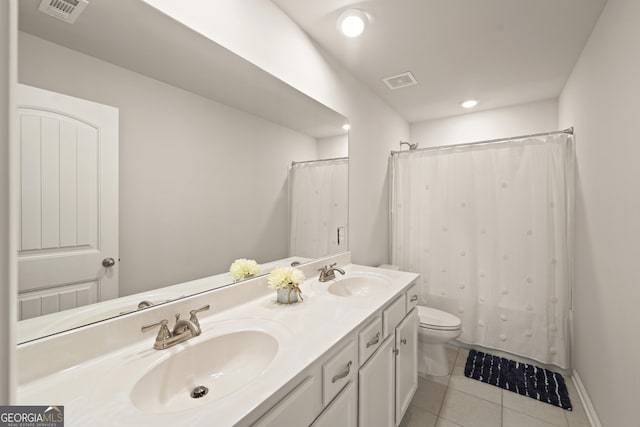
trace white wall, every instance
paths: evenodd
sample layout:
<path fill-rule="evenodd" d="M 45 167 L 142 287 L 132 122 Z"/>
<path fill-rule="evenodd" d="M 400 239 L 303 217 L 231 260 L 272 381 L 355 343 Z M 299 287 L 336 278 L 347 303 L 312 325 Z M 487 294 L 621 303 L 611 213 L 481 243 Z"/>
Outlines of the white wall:
<path fill-rule="evenodd" d="M 323 159 L 344 157 L 348 157 L 348 145 L 349 139 L 347 134 L 323 138 L 318 139 L 318 158 Z"/>
<path fill-rule="evenodd" d="M 226 271 L 234 258 L 249 257 L 264 262 L 286 257 L 288 253 L 287 170 L 291 161 L 316 159 L 317 144 L 315 139 L 191 93 L 24 33 L 19 34 L 19 82 L 117 107 L 120 111 L 120 295 L 127 295 Z M 58 76 L 73 76 L 69 80 Z"/>
<path fill-rule="evenodd" d="M 312 41 L 294 22 L 269 0 L 256 0 L 248 2 L 233 0 L 192 0 L 188 2 L 178 2 L 171 0 L 144 0 L 277 77 L 304 93 L 349 118 L 351 129 L 349 133 L 349 216 L 349 245 L 354 263 L 373 265 L 388 262 L 388 218 L 387 163 L 390 150 L 396 146 L 399 139 L 408 138 L 409 130 L 407 122 Z"/>
<path fill-rule="evenodd" d="M 638 385 L 640 381 L 640 345 L 638 330 L 640 326 L 640 271 L 638 267 L 640 252 L 640 108 L 640 51 L 637 44 L 640 39 L 640 2 L 636 0 L 609 0 L 560 97 L 560 126 L 575 126 L 577 158 L 577 182 L 575 244 L 575 340 L 574 365 L 586 387 L 603 426 L 638 426 Z"/>
<path fill-rule="evenodd" d="M 420 147 L 427 147 L 454 144 L 509 137 L 558 130 L 558 99 L 548 100 L 467 114 L 444 118 L 412 123 L 410 127 L 410 139 L 412 143 L 418 142 Z"/>
<path fill-rule="evenodd" d="M 17 236 L 13 236 L 11 231 L 15 218 L 11 218 L 10 207 L 10 173 L 14 173 L 10 167 L 10 158 L 16 154 L 10 148 L 10 133 L 14 131 L 10 123 L 16 115 L 12 111 L 11 86 L 15 81 L 16 75 L 15 62 L 16 48 L 15 31 L 17 27 L 17 1 L 0 1 L 0 405 L 7 405 L 13 402 L 15 397 L 15 352 L 16 296 L 15 275 L 16 267 L 13 253 Z"/>

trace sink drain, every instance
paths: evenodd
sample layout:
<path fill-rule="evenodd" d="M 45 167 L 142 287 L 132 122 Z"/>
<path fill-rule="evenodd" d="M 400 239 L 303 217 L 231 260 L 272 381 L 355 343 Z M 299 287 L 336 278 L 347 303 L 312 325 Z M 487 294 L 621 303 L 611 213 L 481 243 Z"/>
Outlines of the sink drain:
<path fill-rule="evenodd" d="M 197 399 L 203 397 L 207 394 L 209 390 L 207 387 L 203 386 L 197 386 L 192 390 L 190 394 L 192 398 Z"/>

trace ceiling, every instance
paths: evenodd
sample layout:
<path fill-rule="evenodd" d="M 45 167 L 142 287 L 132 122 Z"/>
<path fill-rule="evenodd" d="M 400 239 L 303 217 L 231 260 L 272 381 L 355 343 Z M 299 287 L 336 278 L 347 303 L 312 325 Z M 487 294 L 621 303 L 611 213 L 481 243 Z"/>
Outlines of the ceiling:
<path fill-rule="evenodd" d="M 58 20 L 38 11 L 39 0 L 20 0 L 19 5 L 19 30 L 35 36 L 100 59 L 241 110 L 317 138 L 322 138 L 346 133 L 342 128 L 347 119 L 221 46 L 172 19 L 142 1 L 122 0 L 92 0 L 73 25 Z"/>
<path fill-rule="evenodd" d="M 607 0 L 376 0 L 364 1 L 342 0 L 272 0 L 304 30 L 361 81 L 367 85 L 407 120 L 413 122 L 466 113 L 459 105 L 465 99 L 477 99 L 480 103 L 473 111 L 495 108 L 557 97 L 570 74 Z M 362 9 L 371 19 L 363 35 L 350 40 L 338 33 L 336 22 L 341 12 L 351 8 Z M 402 73 L 411 70 L 419 84 L 392 91 L 382 82 L 383 78 Z"/>

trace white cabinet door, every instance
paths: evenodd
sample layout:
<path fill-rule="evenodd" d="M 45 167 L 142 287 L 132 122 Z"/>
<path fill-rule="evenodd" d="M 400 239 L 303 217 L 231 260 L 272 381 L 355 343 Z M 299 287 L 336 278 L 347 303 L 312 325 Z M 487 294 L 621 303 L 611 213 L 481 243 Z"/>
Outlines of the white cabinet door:
<path fill-rule="evenodd" d="M 311 427 L 357 427 L 357 412 L 358 404 L 356 388 L 354 382 L 350 382 L 319 417 L 316 420 Z"/>
<path fill-rule="evenodd" d="M 18 109 L 21 158 L 20 164 L 18 276 L 20 297 L 19 315 L 21 319 L 47 314 L 95 302 L 118 297 L 118 109 L 108 106 L 24 85 L 18 85 Z"/>
<path fill-rule="evenodd" d="M 310 424 L 320 411 L 321 407 L 320 400 L 320 383 L 318 377 L 313 375 L 308 377 L 302 382 L 284 398 L 255 423 L 251 427 L 281 427 L 285 426 L 298 427 L 305 427 Z"/>
<path fill-rule="evenodd" d="M 394 345 L 394 337 L 390 336 L 383 343 L 376 352 L 359 371 L 359 427 L 388 427 L 394 425 L 394 390 L 395 368 Z"/>
<path fill-rule="evenodd" d="M 398 326 L 395 333 L 396 357 L 396 409 L 395 413 L 396 417 L 396 425 L 399 425 L 416 391 L 418 382 L 417 369 L 417 357 L 418 325 L 417 310 L 413 309 Z"/>

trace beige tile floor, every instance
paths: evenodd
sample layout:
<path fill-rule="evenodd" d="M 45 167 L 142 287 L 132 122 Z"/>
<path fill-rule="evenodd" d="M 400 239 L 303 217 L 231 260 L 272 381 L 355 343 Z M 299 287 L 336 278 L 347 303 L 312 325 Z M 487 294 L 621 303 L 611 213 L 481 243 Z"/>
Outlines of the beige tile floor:
<path fill-rule="evenodd" d="M 574 411 L 567 411 L 548 404 L 465 377 L 464 368 L 468 353 L 467 349 L 447 348 L 451 371 L 447 377 L 436 377 L 420 376 L 418 388 L 409 408 L 402 421 L 401 427 L 580 427 L 591 427 L 572 381 L 565 376 Z"/>

